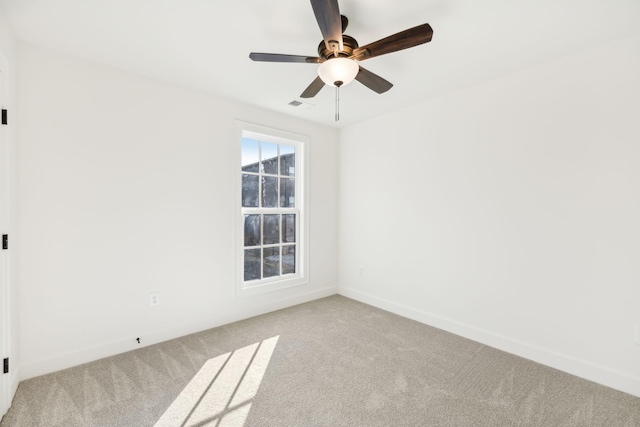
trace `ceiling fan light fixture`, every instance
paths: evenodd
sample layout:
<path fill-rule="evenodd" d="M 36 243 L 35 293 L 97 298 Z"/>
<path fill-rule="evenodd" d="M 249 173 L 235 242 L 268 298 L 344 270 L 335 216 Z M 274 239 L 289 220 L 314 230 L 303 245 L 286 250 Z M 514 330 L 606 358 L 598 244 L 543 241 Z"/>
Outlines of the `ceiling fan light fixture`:
<path fill-rule="evenodd" d="M 330 86 L 337 87 L 345 86 L 355 79 L 359 71 L 359 66 L 355 60 L 340 57 L 338 58 L 332 58 L 322 63 L 318 68 L 318 74 L 324 83 Z"/>

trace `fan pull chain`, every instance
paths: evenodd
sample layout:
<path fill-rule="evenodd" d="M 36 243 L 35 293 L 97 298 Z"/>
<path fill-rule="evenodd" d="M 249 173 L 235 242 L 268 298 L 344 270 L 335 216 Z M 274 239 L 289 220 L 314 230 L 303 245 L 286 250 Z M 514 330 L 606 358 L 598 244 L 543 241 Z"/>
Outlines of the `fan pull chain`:
<path fill-rule="evenodd" d="M 339 94 L 340 86 L 336 86 L 335 105 L 335 119 L 336 123 L 340 119 L 339 112 Z"/>
<path fill-rule="evenodd" d="M 336 88 L 335 101 L 335 122 L 339 121 L 340 117 L 339 112 L 339 90 L 343 83 L 342 81 L 337 81 L 334 83 Z"/>

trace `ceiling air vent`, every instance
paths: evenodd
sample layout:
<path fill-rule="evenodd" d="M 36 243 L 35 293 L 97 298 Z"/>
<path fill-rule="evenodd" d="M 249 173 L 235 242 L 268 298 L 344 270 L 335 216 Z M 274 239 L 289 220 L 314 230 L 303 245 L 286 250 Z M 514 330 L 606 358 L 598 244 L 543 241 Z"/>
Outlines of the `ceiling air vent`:
<path fill-rule="evenodd" d="M 302 109 L 304 109 L 306 110 L 311 108 L 315 105 L 309 103 L 303 102 L 296 100 L 292 100 L 288 105 Z"/>

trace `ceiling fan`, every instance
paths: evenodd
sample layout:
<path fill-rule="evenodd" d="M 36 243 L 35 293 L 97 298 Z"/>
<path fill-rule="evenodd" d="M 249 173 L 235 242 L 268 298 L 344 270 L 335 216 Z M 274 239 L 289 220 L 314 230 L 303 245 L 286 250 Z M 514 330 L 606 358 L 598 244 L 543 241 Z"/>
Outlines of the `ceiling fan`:
<path fill-rule="evenodd" d="M 348 19 L 340 13 L 337 0 L 310 0 L 318 24 L 324 39 L 320 43 L 318 47 L 318 57 L 282 54 L 252 52 L 249 56 L 252 61 L 320 64 L 318 71 L 318 77 L 301 93 L 300 98 L 313 98 L 326 85 L 340 88 L 355 79 L 370 89 L 380 94 L 389 90 L 393 84 L 360 66 L 357 62 L 416 46 L 431 41 L 433 33 L 431 26 L 426 23 L 389 36 L 364 46 L 360 47 L 356 39 L 344 33 L 348 25 Z M 338 105 L 338 92 L 336 92 L 336 105 Z M 336 121 L 340 117 L 336 109 Z"/>

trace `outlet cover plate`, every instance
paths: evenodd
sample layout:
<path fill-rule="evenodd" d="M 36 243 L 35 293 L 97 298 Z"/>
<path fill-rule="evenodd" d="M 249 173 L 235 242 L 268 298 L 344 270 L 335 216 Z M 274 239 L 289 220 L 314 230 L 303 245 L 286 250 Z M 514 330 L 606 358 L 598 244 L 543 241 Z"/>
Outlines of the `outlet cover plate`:
<path fill-rule="evenodd" d="M 159 292 L 153 292 L 149 294 L 149 300 L 150 306 L 156 306 L 160 304 L 160 296 Z"/>

